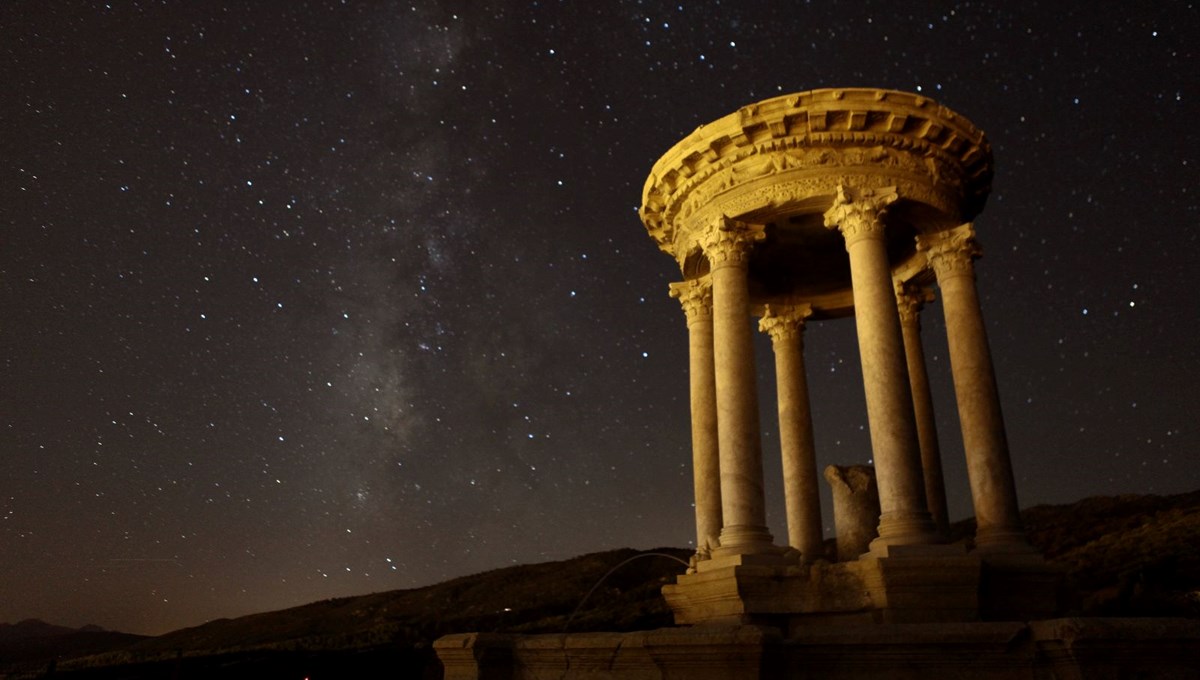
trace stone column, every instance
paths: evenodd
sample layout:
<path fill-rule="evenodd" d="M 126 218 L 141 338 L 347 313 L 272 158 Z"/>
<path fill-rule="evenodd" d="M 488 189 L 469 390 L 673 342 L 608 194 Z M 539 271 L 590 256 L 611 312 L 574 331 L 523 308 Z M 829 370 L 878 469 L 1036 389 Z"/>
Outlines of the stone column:
<path fill-rule="evenodd" d="M 670 295 L 679 300 L 686 315 L 689 332 L 690 384 L 694 488 L 697 540 L 697 557 L 706 559 L 717 545 L 722 523 L 715 384 L 713 349 L 712 297 L 710 282 L 705 279 L 670 284 Z"/>
<path fill-rule="evenodd" d="M 913 399 L 914 411 L 923 468 L 927 505 L 938 532 L 945 537 L 948 533 L 948 515 L 945 488 L 933 405 L 924 356 L 919 315 L 925 303 L 933 300 L 932 292 L 920 285 L 897 282 L 896 293 L 908 371 Z"/>
<path fill-rule="evenodd" d="M 936 543 L 938 539 L 926 505 L 918 439 L 913 414 L 913 404 L 903 349 L 898 313 L 887 251 L 883 214 L 887 206 L 899 199 L 895 189 L 857 190 L 839 185 L 834 205 L 824 214 L 825 226 L 841 230 L 849 255 L 859 349 L 862 365 L 870 432 L 881 505 L 879 537 L 872 545 L 882 550 L 891 545 Z"/>
<path fill-rule="evenodd" d="M 702 247 L 709 262 L 713 302 L 713 339 L 719 450 L 720 486 L 723 525 L 720 536 L 720 551 L 729 554 L 773 552 L 772 538 L 766 527 L 761 452 L 752 332 L 749 323 L 748 261 L 752 246 L 765 237 L 763 226 L 744 224 L 723 217 L 703 238 Z"/>
<path fill-rule="evenodd" d="M 789 545 L 800 551 L 805 562 L 813 562 L 823 556 L 823 537 L 811 414 L 803 351 L 805 319 L 812 314 L 812 305 L 768 306 L 758 328 L 770 335 L 775 356 L 781 453 Z"/>
<path fill-rule="evenodd" d="M 868 465 L 842 466 L 830 465 L 825 468 L 824 475 L 832 490 L 837 552 L 837 561 L 851 561 L 868 551 L 870 542 L 877 536 L 876 528 L 879 522 L 880 504 L 874 468 Z"/>
<path fill-rule="evenodd" d="M 966 224 L 946 231 L 918 236 L 918 249 L 924 252 L 936 275 L 942 298 L 953 378 L 977 525 L 976 543 L 979 550 L 985 552 L 1030 551 L 1021 524 L 1013 474 L 996 382 L 976 287 L 972 260 L 981 254 L 972 225 Z"/>

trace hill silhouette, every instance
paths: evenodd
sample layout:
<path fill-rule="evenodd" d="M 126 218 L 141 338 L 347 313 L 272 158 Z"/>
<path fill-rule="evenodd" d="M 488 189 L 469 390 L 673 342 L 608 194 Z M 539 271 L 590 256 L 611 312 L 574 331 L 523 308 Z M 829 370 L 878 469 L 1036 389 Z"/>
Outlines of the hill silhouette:
<path fill-rule="evenodd" d="M 86 656 L 60 648 L 56 673 L 89 678 L 172 677 L 176 665 L 187 664 L 189 677 L 200 667 L 218 667 L 221 677 L 262 677 L 264 667 L 274 674 L 282 664 L 302 668 L 309 677 L 319 677 L 312 669 L 327 662 L 341 674 L 362 666 L 352 677 L 372 677 L 369 670 L 382 655 L 404 667 L 429 666 L 433 659 L 429 644 L 443 634 L 471 630 L 517 632 L 542 632 L 570 630 L 634 630 L 671 625 L 671 616 L 658 591 L 681 571 L 690 551 L 666 547 L 651 553 L 627 549 L 590 554 L 562 561 L 498 569 L 421 588 L 320 601 L 289 609 L 214 621 Z M 50 661 L 44 657 L 39 664 L 23 663 L 9 668 L 14 677 L 37 677 Z M 612 573 L 580 606 L 582 597 L 608 572 L 625 561 L 630 563 Z M 9 658 L 0 647 L 0 660 Z M 143 669 L 131 674 L 132 665 Z"/>
<path fill-rule="evenodd" d="M 62 655 L 79 656 L 100 653 L 125 647 L 147 638 L 145 636 L 109 631 L 96 626 L 87 626 L 77 629 L 53 625 L 36 619 L 27 619 L 14 624 L 0 624 L 0 674 L 6 665 L 21 664 L 32 662 L 40 664 L 45 661 Z"/>
<path fill-rule="evenodd" d="M 685 568 L 674 558 L 686 560 L 691 551 L 665 547 L 648 553 L 627 549 L 588 554 L 568 560 L 499 569 L 420 588 L 321 601 L 289 609 L 215 621 L 152 638 L 113 640 L 107 651 L 68 645 L 69 637 L 47 636 L 45 645 L 0 637 L 0 676 L 37 678 L 57 655 L 57 674 L 75 678 L 164 678 L 205 673 L 231 678 L 300 673 L 309 677 L 377 677 L 376 667 L 388 669 L 386 677 L 440 677 L 430 644 L 443 634 L 471 631 L 533 633 L 594 630 L 629 631 L 671 625 L 671 615 L 658 591 Z M 1052 561 L 1065 567 L 1076 594 L 1072 614 L 1113 616 L 1183 616 L 1200 618 L 1200 491 L 1170 496 L 1136 495 L 1090 498 L 1066 505 L 1032 507 L 1021 513 L 1030 541 Z M 953 524 L 951 536 L 964 540 L 974 532 L 973 519 Z M 608 573 L 582 605 L 581 600 Z M 37 649 L 40 654 L 12 654 Z"/>

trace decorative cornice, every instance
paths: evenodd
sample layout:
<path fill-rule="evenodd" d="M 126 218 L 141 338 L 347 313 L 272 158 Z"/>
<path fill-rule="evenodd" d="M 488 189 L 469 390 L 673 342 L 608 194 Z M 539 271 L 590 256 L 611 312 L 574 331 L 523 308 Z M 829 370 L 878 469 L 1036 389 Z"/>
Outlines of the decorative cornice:
<path fill-rule="evenodd" d="M 773 342 L 789 341 L 802 338 L 806 319 L 814 313 L 811 304 L 799 304 L 795 305 L 767 305 L 763 315 L 759 322 L 759 330 L 769 335 Z"/>
<path fill-rule="evenodd" d="M 701 238 L 701 245 L 712 270 L 722 266 L 747 263 L 753 245 L 765 239 L 765 226 L 745 223 L 723 217 Z"/>
<path fill-rule="evenodd" d="M 968 223 L 954 228 L 939 232 L 917 235 L 917 249 L 924 253 L 930 266 L 934 271 L 939 281 L 956 276 L 974 276 L 973 260 L 982 256 L 982 249 L 977 241 L 975 231 L 972 224 Z"/>
<path fill-rule="evenodd" d="M 661 248 L 670 252 L 681 216 L 685 217 L 719 193 L 773 175 L 831 171 L 869 166 L 946 187 L 955 200 L 950 213 L 965 222 L 979 212 L 989 191 L 992 174 L 992 155 L 986 136 L 965 118 L 921 95 L 880 89 L 857 88 L 817 90 L 773 98 L 751 105 L 701 127 L 670 149 L 653 167 L 644 190 L 640 217 Z"/>
<path fill-rule="evenodd" d="M 688 325 L 702 321 L 710 321 L 712 313 L 712 290 L 710 281 L 706 279 L 694 279 L 681 282 L 674 282 L 669 284 L 669 295 L 679 300 L 686 316 Z"/>
<path fill-rule="evenodd" d="M 811 139 L 778 141 L 758 147 L 732 158 L 680 196 L 663 218 L 672 221 L 674 233 L 681 229 L 681 222 L 715 201 L 726 202 L 728 196 L 786 187 L 787 198 L 802 198 L 831 191 L 839 177 L 865 174 L 886 178 L 881 184 L 906 184 L 905 195 L 929 193 L 927 187 L 937 187 L 941 196 L 938 207 L 951 213 L 958 212 L 962 189 L 962 179 L 953 169 L 939 168 L 935 152 L 913 153 L 872 144 L 876 139 L 839 140 L 845 147 L 814 145 Z M 864 146 L 851 146 L 856 141 Z"/>
<path fill-rule="evenodd" d="M 847 250 L 854 243 L 862 239 L 869 238 L 884 239 L 884 229 L 883 215 L 888 206 L 899 199 L 894 187 L 874 189 L 859 189 L 839 184 L 833 205 L 824 214 L 824 223 L 827 228 L 839 230 L 845 238 Z"/>

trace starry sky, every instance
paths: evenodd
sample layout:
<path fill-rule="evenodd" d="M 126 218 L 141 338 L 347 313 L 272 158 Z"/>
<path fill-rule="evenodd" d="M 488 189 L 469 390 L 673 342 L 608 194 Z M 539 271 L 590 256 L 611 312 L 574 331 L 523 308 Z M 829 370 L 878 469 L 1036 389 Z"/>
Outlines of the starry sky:
<path fill-rule="evenodd" d="M 685 317 L 666 289 L 680 274 L 648 237 L 636 214 L 650 165 L 693 128 L 769 96 L 823 87 L 872 86 L 922 92 L 961 113 L 990 135 L 997 169 L 992 194 L 976 225 L 985 253 L 977 268 L 1022 505 L 1069 502 L 1093 494 L 1182 492 L 1200 487 L 1197 422 L 1200 146 L 1197 68 L 1200 10 L 1186 2 L 553 2 L 29 2 L 0 5 L 0 621 L 29 618 L 150 633 L 337 596 L 413 587 L 483 570 L 624 546 L 688 545 L 693 538 Z M 811 323 L 806 340 L 819 465 L 865 463 L 870 453 L 853 321 Z M 953 519 L 971 515 L 939 304 L 922 317 Z M 785 540 L 769 340 L 757 341 L 769 523 L 778 541 Z"/>

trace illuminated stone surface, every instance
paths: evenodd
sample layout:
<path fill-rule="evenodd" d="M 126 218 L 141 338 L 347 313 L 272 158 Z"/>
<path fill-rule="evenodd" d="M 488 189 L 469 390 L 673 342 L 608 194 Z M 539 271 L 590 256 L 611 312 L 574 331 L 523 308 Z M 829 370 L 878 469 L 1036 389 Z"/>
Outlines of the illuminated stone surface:
<path fill-rule="evenodd" d="M 652 238 L 678 263 L 684 280 L 670 286 L 687 318 L 698 549 L 688 572 L 662 590 L 678 624 L 706 624 L 630 633 L 587 633 L 527 636 L 473 633 L 443 637 L 434 644 L 448 680 L 539 678 L 832 678 L 1193 677 L 1200 662 L 1200 624 L 1179 619 L 1046 619 L 1057 612 L 1061 576 L 1029 546 L 1022 531 L 996 382 L 974 282 L 973 259 L 980 254 L 971 223 L 991 188 L 991 152 L 983 134 L 960 116 L 920 95 L 872 89 L 838 89 L 795 94 L 760 102 L 698 129 L 661 157 L 646 184 L 641 215 Z M 819 322 L 850 316 L 857 326 L 878 488 L 877 527 L 836 563 L 819 557 L 820 523 L 809 398 L 803 363 L 803 333 L 819 332 Z M 936 284 L 943 305 L 972 496 L 978 522 L 975 546 L 945 543 L 945 493 L 917 317 Z M 789 544 L 777 546 L 766 527 L 751 324 L 773 338 Z M 849 485 L 841 500 L 854 505 L 863 495 Z M 866 525 L 843 511 L 836 524 Z"/>
<path fill-rule="evenodd" d="M 832 489 L 836 536 L 837 556 L 840 561 L 854 560 L 869 550 L 870 543 L 877 535 L 877 526 L 880 510 L 877 488 L 874 471 L 870 466 L 830 466 L 825 467 L 824 476 Z"/>
<path fill-rule="evenodd" d="M 683 280 L 671 289 L 688 311 L 698 543 L 693 569 L 663 591 L 681 624 L 713 621 L 760 622 L 785 616 L 870 615 L 877 620 L 973 619 L 994 610 L 985 600 L 1002 594 L 978 590 L 980 569 L 1022 564 L 1021 570 L 1045 568 L 1023 536 L 996 384 L 974 282 L 972 259 L 980 254 L 970 222 L 981 210 L 991 187 L 992 157 L 987 138 L 966 119 L 922 95 L 858 88 L 818 90 L 768 99 L 700 127 L 661 156 L 646 182 L 640 215 L 653 241 L 678 264 Z M 803 360 L 803 333 L 821 332 L 818 323 L 853 316 L 857 331 L 880 511 L 871 529 L 840 538 L 843 542 L 876 534 L 856 566 L 823 566 L 821 585 L 812 577 L 823 553 L 810 401 Z M 944 482 L 919 329 L 919 313 L 937 285 L 943 304 L 972 495 L 979 522 L 976 551 L 968 556 L 963 546 L 945 546 L 947 523 Z M 788 524 L 786 545 L 776 545 L 765 524 L 762 458 L 751 324 L 757 316 L 761 330 L 771 335 L 776 364 L 781 450 Z M 923 608 L 918 594 L 957 568 L 974 590 L 942 588 L 960 599 Z M 869 603 L 818 590 L 841 587 L 872 593 Z M 698 290 L 711 301 L 703 312 L 692 299 Z"/>

